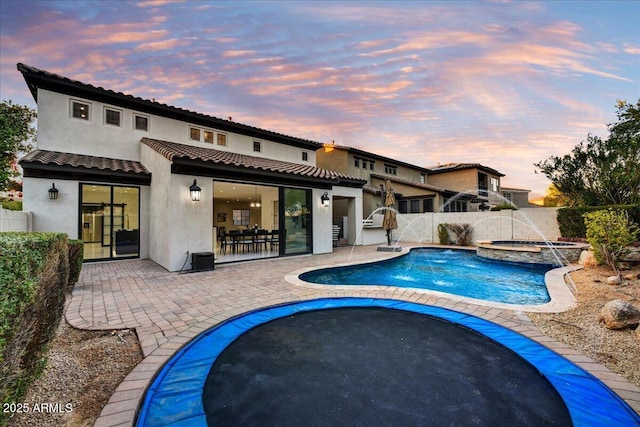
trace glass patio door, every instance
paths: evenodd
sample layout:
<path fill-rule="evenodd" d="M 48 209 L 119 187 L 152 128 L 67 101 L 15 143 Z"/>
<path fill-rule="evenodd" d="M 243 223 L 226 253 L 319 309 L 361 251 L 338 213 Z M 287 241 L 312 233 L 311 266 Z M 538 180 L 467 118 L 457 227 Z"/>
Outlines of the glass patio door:
<path fill-rule="evenodd" d="M 283 224 L 281 227 L 285 234 L 280 236 L 283 241 L 283 254 L 287 255 L 292 254 L 312 253 L 311 190 L 288 188 L 282 188 L 282 210 L 280 217 Z"/>
<path fill-rule="evenodd" d="M 84 242 L 84 260 L 104 260 L 139 256 L 139 188 L 91 184 L 80 184 L 81 199 L 80 216 L 80 237 Z"/>

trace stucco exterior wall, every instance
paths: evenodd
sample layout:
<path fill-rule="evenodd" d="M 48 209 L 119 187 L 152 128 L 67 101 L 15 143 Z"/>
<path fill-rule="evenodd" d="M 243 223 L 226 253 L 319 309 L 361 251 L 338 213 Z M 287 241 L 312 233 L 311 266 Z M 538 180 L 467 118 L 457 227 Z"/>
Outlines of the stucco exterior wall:
<path fill-rule="evenodd" d="M 149 132 L 134 129 L 134 110 L 90 100 L 38 89 L 38 137 L 37 148 L 42 149 L 112 158 L 140 161 L 140 139 L 145 137 L 196 146 L 303 164 L 316 165 L 316 154 L 314 150 L 295 147 L 235 133 L 228 132 L 154 115 L 139 113 L 149 117 Z M 208 143 L 194 141 L 189 138 L 189 130 L 191 126 L 204 130 L 209 130 L 227 135 L 227 146 Z M 71 99 L 90 104 L 89 120 L 76 119 L 71 116 Z M 121 111 L 121 126 L 104 124 L 104 112 L 105 106 Z M 253 141 L 261 141 L 262 152 L 253 152 Z M 302 151 L 307 153 L 307 161 L 302 161 Z"/>
<path fill-rule="evenodd" d="M 56 186 L 59 192 L 56 200 L 49 200 L 48 191 L 52 184 L 52 179 L 33 178 L 25 177 L 23 181 L 23 211 L 32 212 L 33 218 L 33 231 L 46 231 L 66 233 L 70 239 L 78 239 L 79 216 L 79 181 L 55 180 Z"/>

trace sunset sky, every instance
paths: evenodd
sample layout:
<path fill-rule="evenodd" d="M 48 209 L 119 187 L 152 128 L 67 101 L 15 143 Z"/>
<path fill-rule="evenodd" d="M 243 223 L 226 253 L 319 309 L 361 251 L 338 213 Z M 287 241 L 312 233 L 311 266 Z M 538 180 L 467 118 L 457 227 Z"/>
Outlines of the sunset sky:
<path fill-rule="evenodd" d="M 589 134 L 607 136 L 606 124 L 615 122 L 616 99 L 636 103 L 640 98 L 640 1 L 481 1 L 337 2 L 285 1 L 276 2 L 148 1 L 0 1 L 0 98 L 35 108 L 35 104 L 15 64 L 21 62 L 83 82 L 183 108 L 311 140 L 351 146 L 425 167 L 452 162 L 480 163 L 504 172 L 503 186 L 531 189 L 534 196 L 543 194 L 549 183 L 532 165 L 553 155 L 565 155 Z"/>

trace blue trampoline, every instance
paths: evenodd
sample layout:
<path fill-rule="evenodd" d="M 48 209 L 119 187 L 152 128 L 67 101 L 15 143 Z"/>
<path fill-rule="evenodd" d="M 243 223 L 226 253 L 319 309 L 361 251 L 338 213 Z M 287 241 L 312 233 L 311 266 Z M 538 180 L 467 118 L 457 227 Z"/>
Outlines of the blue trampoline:
<path fill-rule="evenodd" d="M 202 333 L 178 351 L 158 373 L 145 394 L 136 422 L 138 426 L 277 425 L 320 425 L 351 424 L 356 420 L 361 424 L 459 424 L 473 422 L 480 424 L 515 423 L 519 425 L 640 426 L 640 418 L 627 404 L 595 377 L 543 346 L 506 328 L 473 316 L 441 308 L 394 300 L 359 298 L 336 298 L 299 302 L 257 310 L 226 321 Z"/>

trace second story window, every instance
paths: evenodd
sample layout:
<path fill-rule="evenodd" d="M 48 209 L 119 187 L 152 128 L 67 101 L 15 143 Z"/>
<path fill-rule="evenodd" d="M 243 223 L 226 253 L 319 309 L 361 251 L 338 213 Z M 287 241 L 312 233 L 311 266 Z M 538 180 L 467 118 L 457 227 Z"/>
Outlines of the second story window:
<path fill-rule="evenodd" d="M 388 174 L 393 175 L 397 175 L 397 167 L 392 165 L 385 164 L 385 173 Z"/>
<path fill-rule="evenodd" d="M 372 160 L 369 164 L 369 168 L 372 172 L 374 169 L 374 163 Z"/>
<path fill-rule="evenodd" d="M 490 190 L 497 193 L 499 190 L 499 181 L 498 179 L 494 177 L 490 177 Z"/>
<path fill-rule="evenodd" d="M 105 108 L 105 124 L 117 126 L 121 126 L 121 112 L 118 110 L 113 109 L 109 108 Z"/>
<path fill-rule="evenodd" d="M 420 175 L 420 183 L 425 184 L 426 182 L 426 174 L 422 173 Z"/>
<path fill-rule="evenodd" d="M 302 152 L 302 161 L 308 161 L 308 153 L 306 152 Z"/>
<path fill-rule="evenodd" d="M 256 152 L 261 152 L 261 142 L 259 141 L 253 141 L 253 151 Z"/>
<path fill-rule="evenodd" d="M 134 129 L 137 130 L 144 131 L 148 131 L 149 127 L 149 117 L 136 114 L 134 116 Z"/>
<path fill-rule="evenodd" d="M 354 166 L 356 167 L 360 167 L 360 159 L 356 158 L 354 160 Z"/>
<path fill-rule="evenodd" d="M 214 132 L 205 130 L 204 133 L 204 142 L 213 144 L 214 138 Z"/>
<path fill-rule="evenodd" d="M 84 103 L 76 101 L 71 101 L 71 114 L 73 116 L 71 117 L 89 121 L 89 104 Z"/>
<path fill-rule="evenodd" d="M 225 134 L 219 134 L 221 133 L 217 134 L 217 145 L 222 146 L 227 146 L 227 135 Z"/>
<path fill-rule="evenodd" d="M 191 127 L 189 131 L 189 136 L 190 140 L 199 141 L 200 141 L 200 129 Z"/>

